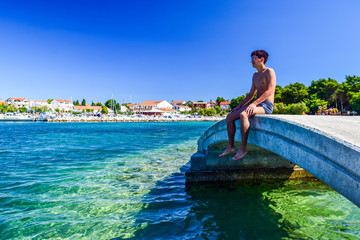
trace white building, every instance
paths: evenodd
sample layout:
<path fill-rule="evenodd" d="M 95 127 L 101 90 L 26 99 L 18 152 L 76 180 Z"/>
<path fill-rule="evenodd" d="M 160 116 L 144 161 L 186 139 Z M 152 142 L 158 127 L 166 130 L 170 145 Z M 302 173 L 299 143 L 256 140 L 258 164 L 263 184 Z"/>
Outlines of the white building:
<path fill-rule="evenodd" d="M 142 114 L 149 115 L 158 115 L 171 114 L 176 111 L 174 110 L 172 105 L 166 101 L 162 100 L 163 101 L 145 101 L 140 104 L 139 105 L 140 111 Z"/>
<path fill-rule="evenodd" d="M 230 102 L 221 102 L 220 105 L 220 107 L 222 111 L 230 109 Z"/>
<path fill-rule="evenodd" d="M 134 112 L 138 112 L 140 109 L 140 108 L 139 104 L 127 104 L 128 108 L 129 106 L 130 111 Z"/>
<path fill-rule="evenodd" d="M 146 101 L 142 102 L 139 106 L 141 111 L 146 110 L 162 110 L 171 109 L 174 107 L 168 102 L 163 100 L 161 101 Z"/>
<path fill-rule="evenodd" d="M 183 105 L 176 105 L 172 107 L 174 108 L 173 109 L 177 111 L 182 112 L 186 111 L 187 112 L 191 111 L 191 108 L 187 106 Z"/>
<path fill-rule="evenodd" d="M 21 108 L 24 107 L 29 108 L 29 100 L 25 98 L 9 98 L 6 100 L 6 104 L 14 106 L 17 108 Z"/>
<path fill-rule="evenodd" d="M 217 102 L 215 101 L 211 101 L 211 99 L 208 103 L 209 107 L 211 108 L 216 106 L 217 104 Z"/>
<path fill-rule="evenodd" d="M 178 113 L 176 110 L 172 109 L 162 109 L 164 110 L 159 110 L 161 111 L 161 115 L 166 116 L 170 116 Z"/>
<path fill-rule="evenodd" d="M 183 105 L 187 102 L 183 101 L 172 101 L 171 104 L 172 105 L 174 106 L 179 105 Z"/>
<path fill-rule="evenodd" d="M 30 108 L 37 107 L 46 107 L 50 108 L 51 107 L 49 103 L 48 105 L 48 101 L 44 100 L 29 100 L 29 106 Z"/>
<path fill-rule="evenodd" d="M 66 100 L 54 99 L 51 103 L 51 108 L 55 110 L 57 108 L 61 110 L 68 111 L 73 111 L 74 107 L 72 102 L 70 100 Z"/>
<path fill-rule="evenodd" d="M 100 106 L 90 106 L 90 104 L 86 104 L 86 106 L 73 106 L 74 110 L 74 112 L 84 112 L 82 111 L 86 112 L 89 111 L 93 113 L 100 113 L 102 111 L 102 107 Z"/>
<path fill-rule="evenodd" d="M 125 106 L 121 105 L 120 108 L 120 112 L 124 112 L 131 111 Z"/>

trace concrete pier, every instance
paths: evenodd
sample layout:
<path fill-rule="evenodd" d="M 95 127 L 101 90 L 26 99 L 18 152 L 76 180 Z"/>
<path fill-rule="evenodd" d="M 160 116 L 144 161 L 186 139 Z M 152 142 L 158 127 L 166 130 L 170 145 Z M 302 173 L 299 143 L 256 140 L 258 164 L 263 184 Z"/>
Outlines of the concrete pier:
<path fill-rule="evenodd" d="M 316 180 L 316 177 L 312 175 L 300 167 L 280 156 L 267 150 L 252 144 L 248 144 L 248 153 L 242 160 L 238 161 L 231 160 L 234 154 L 230 154 L 224 157 L 219 157 L 226 147 L 227 142 L 219 142 L 208 147 L 207 155 L 203 153 L 198 152 L 191 157 L 191 165 L 190 169 L 186 174 L 186 178 L 187 182 L 203 182 L 234 181 L 250 183 L 271 182 L 285 180 Z M 240 146 L 240 142 L 236 142 L 235 145 Z"/>
<path fill-rule="evenodd" d="M 240 161 L 232 161 L 233 153 L 223 158 L 217 156 L 226 148 L 227 136 L 226 124 L 225 120 L 219 122 L 210 127 L 201 137 L 198 141 L 198 152 L 192 156 L 190 169 L 186 174 L 187 183 L 206 181 L 242 181 L 249 182 L 272 181 L 287 179 L 311 179 L 318 178 L 360 207 L 360 117 L 354 116 L 343 117 L 339 116 L 305 116 L 283 115 L 259 115 L 250 120 L 251 126 L 248 142 L 248 154 Z M 237 120 L 237 134 L 234 138 L 238 145 L 241 141 L 239 124 Z"/>

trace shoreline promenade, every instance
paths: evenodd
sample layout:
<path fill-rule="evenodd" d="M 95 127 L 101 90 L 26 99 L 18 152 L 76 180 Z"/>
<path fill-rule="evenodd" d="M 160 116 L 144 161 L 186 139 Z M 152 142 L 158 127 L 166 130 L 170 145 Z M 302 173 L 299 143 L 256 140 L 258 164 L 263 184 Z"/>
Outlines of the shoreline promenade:
<path fill-rule="evenodd" d="M 90 116 L 84 116 L 80 117 L 74 116 L 58 116 L 54 118 L 49 118 L 44 121 L 51 122 L 176 122 L 207 121 L 219 121 L 225 119 L 225 117 L 212 116 L 206 117 L 202 116 L 198 117 L 167 117 L 141 116 L 104 116 L 100 117 Z"/>

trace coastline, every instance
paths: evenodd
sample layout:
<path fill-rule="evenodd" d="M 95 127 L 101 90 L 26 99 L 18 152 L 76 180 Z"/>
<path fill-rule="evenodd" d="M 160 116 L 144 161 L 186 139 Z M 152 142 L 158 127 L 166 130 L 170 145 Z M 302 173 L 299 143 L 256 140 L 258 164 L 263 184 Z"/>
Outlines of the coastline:
<path fill-rule="evenodd" d="M 225 117 L 191 117 L 193 118 L 177 117 L 168 118 L 162 117 L 127 117 L 122 116 L 120 117 L 56 117 L 52 119 L 50 118 L 46 119 L 45 122 L 187 122 L 210 121 L 219 121 L 225 119 Z"/>

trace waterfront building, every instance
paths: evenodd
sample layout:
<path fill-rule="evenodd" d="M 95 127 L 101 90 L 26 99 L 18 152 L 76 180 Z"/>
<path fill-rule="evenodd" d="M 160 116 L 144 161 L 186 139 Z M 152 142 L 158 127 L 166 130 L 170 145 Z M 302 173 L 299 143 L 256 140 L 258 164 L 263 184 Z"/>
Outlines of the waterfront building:
<path fill-rule="evenodd" d="M 185 105 L 177 105 L 173 106 L 173 109 L 177 111 L 182 112 L 186 111 L 187 112 L 191 111 L 191 108 Z"/>
<path fill-rule="evenodd" d="M 120 112 L 128 112 L 129 110 L 126 106 L 120 105 Z"/>
<path fill-rule="evenodd" d="M 73 103 L 69 100 L 53 99 L 53 101 L 51 103 L 51 108 L 54 109 L 58 108 L 58 109 L 66 111 L 71 111 L 75 108 L 74 107 Z"/>
<path fill-rule="evenodd" d="M 102 109 L 102 107 L 100 106 L 90 106 L 90 104 L 86 104 L 86 106 L 76 106 L 72 107 L 75 109 L 72 111 L 77 112 L 81 112 L 85 111 L 83 112 L 92 111 L 94 113 L 100 113 Z"/>
<path fill-rule="evenodd" d="M 164 100 L 160 100 L 162 101 L 146 101 L 142 102 L 139 106 L 141 111 L 146 110 L 161 110 L 172 109 L 173 106 L 168 102 Z"/>
<path fill-rule="evenodd" d="M 214 99 L 214 101 L 209 100 L 211 101 L 209 102 L 208 103 L 209 108 L 215 107 L 217 104 L 217 103 Z"/>
<path fill-rule="evenodd" d="M 174 106 L 179 105 L 183 105 L 187 102 L 183 101 L 172 101 L 171 104 L 172 105 Z"/>
<path fill-rule="evenodd" d="M 139 112 L 140 111 L 140 107 L 139 104 L 127 104 L 128 108 L 129 106 L 130 111 L 135 112 Z"/>
<path fill-rule="evenodd" d="M 6 100 L 6 104 L 14 106 L 17 108 L 20 108 L 24 107 L 29 108 L 29 100 L 25 98 L 17 98 L 11 97 Z"/>
<path fill-rule="evenodd" d="M 29 106 L 30 108 L 39 107 L 46 107 L 51 108 L 50 103 L 49 105 L 47 100 L 29 100 Z"/>
<path fill-rule="evenodd" d="M 193 105 L 194 108 L 207 109 L 211 108 L 209 103 L 205 102 L 194 102 Z"/>
<path fill-rule="evenodd" d="M 173 109 L 164 109 L 160 110 L 161 112 L 161 114 L 159 115 L 165 116 L 169 116 L 177 114 L 175 113 L 179 113 L 179 112 Z"/>
<path fill-rule="evenodd" d="M 226 102 L 221 102 L 220 105 L 221 110 L 224 110 L 222 111 L 230 109 L 230 102 L 228 101 Z"/>
<path fill-rule="evenodd" d="M 140 104 L 139 105 L 140 109 L 140 113 L 144 114 L 145 115 L 162 115 L 165 113 L 169 113 L 175 111 L 170 103 L 164 100 L 160 100 L 162 101 L 145 101 Z"/>

